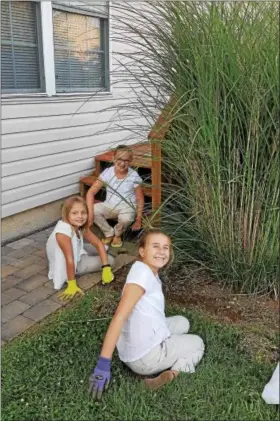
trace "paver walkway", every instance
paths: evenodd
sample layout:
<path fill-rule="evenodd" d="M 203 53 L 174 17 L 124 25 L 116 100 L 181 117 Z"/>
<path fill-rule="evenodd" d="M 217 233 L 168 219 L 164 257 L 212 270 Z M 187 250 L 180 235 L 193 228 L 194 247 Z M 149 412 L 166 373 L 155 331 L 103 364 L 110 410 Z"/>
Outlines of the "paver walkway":
<path fill-rule="evenodd" d="M 53 288 L 52 281 L 48 281 L 48 265 L 45 248 L 47 239 L 54 228 L 52 227 L 22 239 L 10 243 L 2 247 L 2 256 L 1 263 L 2 267 L 1 296 L 2 317 L 1 326 L 1 345 L 11 340 L 34 324 L 57 310 L 68 303 L 57 299 L 57 293 Z M 79 278 L 79 285 L 83 290 L 87 290 L 101 280 L 101 273 L 96 273 L 85 275 Z M 115 270 L 135 259 L 133 255 L 124 254 L 117 257 Z"/>

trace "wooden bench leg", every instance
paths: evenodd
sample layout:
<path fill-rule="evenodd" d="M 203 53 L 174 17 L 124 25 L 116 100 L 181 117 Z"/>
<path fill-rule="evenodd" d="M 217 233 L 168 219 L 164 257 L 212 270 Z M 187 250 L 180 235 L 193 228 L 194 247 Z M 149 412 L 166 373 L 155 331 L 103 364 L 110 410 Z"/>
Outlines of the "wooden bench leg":
<path fill-rule="evenodd" d="M 79 185 L 80 196 L 84 198 L 85 200 L 86 196 L 86 187 L 84 183 L 82 182 L 80 182 Z"/>
<path fill-rule="evenodd" d="M 152 208 L 153 212 L 157 212 L 161 205 L 161 149 L 160 144 L 157 140 L 152 143 L 152 184 L 153 188 L 152 193 Z M 155 228 L 160 228 L 160 213 L 159 211 L 153 219 L 153 224 Z"/>

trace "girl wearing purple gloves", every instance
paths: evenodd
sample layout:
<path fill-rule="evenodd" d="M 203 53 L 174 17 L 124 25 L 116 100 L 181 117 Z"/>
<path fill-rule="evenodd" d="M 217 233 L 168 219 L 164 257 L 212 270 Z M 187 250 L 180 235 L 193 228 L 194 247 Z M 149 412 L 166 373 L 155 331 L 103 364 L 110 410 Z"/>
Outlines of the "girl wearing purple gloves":
<path fill-rule="evenodd" d="M 119 304 L 107 331 L 97 364 L 90 378 L 90 392 L 94 398 L 100 398 L 104 389 L 107 389 L 111 374 L 111 361 L 114 350 L 117 345 L 119 357 L 133 372 L 143 376 L 151 376 L 159 373 L 158 377 L 146 378 L 144 381 L 147 387 L 155 390 L 172 381 L 181 372 L 187 372 L 191 373 L 195 371 L 195 367 L 202 358 L 204 351 L 204 343 L 198 335 L 187 334 L 190 327 L 189 321 L 182 316 L 166 317 L 164 309 L 164 297 L 158 271 L 169 263 L 173 255 L 171 240 L 167 235 L 158 230 L 151 230 L 141 237 L 139 245 L 139 260 L 135 262 L 129 271 Z"/>

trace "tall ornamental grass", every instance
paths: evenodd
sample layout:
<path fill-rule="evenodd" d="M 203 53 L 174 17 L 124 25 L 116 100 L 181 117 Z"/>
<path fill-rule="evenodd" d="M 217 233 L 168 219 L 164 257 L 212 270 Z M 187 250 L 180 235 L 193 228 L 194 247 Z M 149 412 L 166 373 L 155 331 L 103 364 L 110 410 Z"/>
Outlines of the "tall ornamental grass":
<path fill-rule="evenodd" d="M 150 3 L 114 4 L 120 17 L 115 29 L 119 29 L 119 41 L 132 45 L 138 51 L 120 54 L 127 57 L 126 66 L 120 72 L 127 81 L 136 80 L 143 88 L 135 92 L 135 99 L 128 101 L 123 109 L 136 111 L 150 122 L 155 121 L 160 109 L 170 100 L 169 127 L 163 143 L 164 201 L 161 210 L 162 227 L 172 235 L 178 261 L 183 262 L 195 261 L 211 270 L 214 276 L 239 291 L 257 293 L 278 292 L 279 234 L 279 40 L 278 4 L 274 2 L 200 2 L 163 1 Z M 135 126 L 132 131 L 141 130 Z"/>

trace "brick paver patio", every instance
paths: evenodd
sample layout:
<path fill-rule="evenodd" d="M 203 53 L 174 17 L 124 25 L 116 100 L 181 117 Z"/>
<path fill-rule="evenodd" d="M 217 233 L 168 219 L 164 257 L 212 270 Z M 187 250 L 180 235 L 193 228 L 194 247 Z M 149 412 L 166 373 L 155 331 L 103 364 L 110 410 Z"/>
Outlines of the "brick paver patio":
<path fill-rule="evenodd" d="M 47 279 L 48 266 L 45 248 L 46 242 L 48 237 L 54 228 L 52 227 L 22 239 L 10 243 L 2 247 L 1 272 L 1 296 L 2 318 L 1 325 L 2 329 L 1 340 L 2 345 L 11 340 L 23 332 L 35 323 L 41 320 L 57 310 L 67 304 L 58 299 L 57 293 L 53 288 L 52 282 Z M 79 285 L 85 291 L 97 283 L 101 280 L 101 273 L 96 273 L 85 275 L 79 278 Z M 135 258 L 133 255 L 125 254 L 117 256 L 115 270 L 130 262 Z"/>

